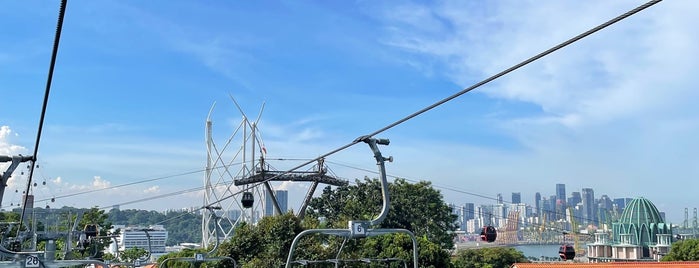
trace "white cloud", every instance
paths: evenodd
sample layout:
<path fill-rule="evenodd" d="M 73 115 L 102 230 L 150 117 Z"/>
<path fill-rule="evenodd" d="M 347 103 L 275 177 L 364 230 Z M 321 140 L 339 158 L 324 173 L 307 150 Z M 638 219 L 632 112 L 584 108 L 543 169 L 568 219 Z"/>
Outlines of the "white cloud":
<path fill-rule="evenodd" d="M 496 82 L 495 87 L 480 91 L 493 97 L 538 104 L 546 113 L 566 118 L 576 117 L 576 124 L 607 122 L 641 113 L 650 109 L 672 108 L 672 102 L 684 100 L 689 90 L 686 86 L 667 87 L 668 84 L 677 84 L 677 79 L 695 81 L 687 73 L 697 67 L 697 54 L 691 45 L 699 41 L 697 31 L 688 21 L 697 10 L 696 6 L 663 3 L 649 9 L 509 75 Z M 459 1 L 445 1 L 442 6 L 426 11 L 426 7 L 413 4 L 399 9 L 398 14 L 414 14 L 387 17 L 389 38 L 387 44 L 440 59 L 450 67 L 448 75 L 459 85 L 474 84 L 474 77 L 484 78 L 596 25 L 637 4 L 633 2 L 606 1 L 590 2 L 489 2 L 476 4 Z"/>
<path fill-rule="evenodd" d="M 448 155 L 461 158 L 457 162 L 439 155 L 428 158 L 434 174 L 460 167 L 497 181 L 537 180 L 537 185 L 552 185 L 557 182 L 577 183 L 577 187 L 593 186 L 599 190 L 618 191 L 619 195 L 660 195 L 652 185 L 670 176 L 681 181 L 699 174 L 692 160 L 699 146 L 694 137 L 699 131 L 699 125 L 694 123 L 699 111 L 694 103 L 699 96 L 695 88 L 699 78 L 692 73 L 699 68 L 699 53 L 693 44 L 699 43 L 699 28 L 694 27 L 695 14 L 699 11 L 699 4 L 682 1 L 665 1 L 476 90 L 494 100 L 532 104 L 541 109 L 533 112 L 505 106 L 515 117 L 492 117 L 504 133 L 526 148 L 525 152 L 498 153 L 497 149 L 453 147 L 461 149 Z M 455 83 L 466 87 L 639 5 L 637 1 L 509 1 L 501 2 L 479 1 L 443 1 L 434 8 L 412 3 L 380 14 L 387 14 L 397 10 L 396 16 L 376 16 L 385 23 L 386 33 L 384 43 L 425 59 L 420 70 L 432 68 L 434 59 L 438 59 L 446 69 L 446 76 Z M 686 192 L 675 195 L 677 205 L 691 205 L 693 193 Z M 472 159 L 463 153 L 477 154 L 482 157 Z M 415 152 L 416 157 L 426 154 Z"/>
<path fill-rule="evenodd" d="M 99 176 L 95 176 L 91 185 L 97 188 L 107 188 L 111 186 L 111 183 L 108 181 L 104 180 Z"/>
<path fill-rule="evenodd" d="M 143 189 L 143 193 L 150 194 L 155 193 L 159 193 L 160 191 L 160 187 L 158 186 L 153 186 L 148 188 L 144 190 Z"/>
<path fill-rule="evenodd" d="M 4 125 L 0 127 L 0 155 L 11 156 L 26 153 L 27 149 L 25 147 L 18 145 L 12 143 L 12 136 L 17 137 L 19 133 L 14 133 L 9 126 Z"/>

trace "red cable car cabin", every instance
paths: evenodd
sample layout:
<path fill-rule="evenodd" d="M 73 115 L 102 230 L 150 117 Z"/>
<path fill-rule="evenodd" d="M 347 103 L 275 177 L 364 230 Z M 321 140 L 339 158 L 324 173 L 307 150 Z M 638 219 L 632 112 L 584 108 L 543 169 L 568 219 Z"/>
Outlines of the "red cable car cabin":
<path fill-rule="evenodd" d="M 481 231 L 480 236 L 482 241 L 493 242 L 496 240 L 497 234 L 495 227 L 491 226 L 484 226 L 482 230 Z"/>

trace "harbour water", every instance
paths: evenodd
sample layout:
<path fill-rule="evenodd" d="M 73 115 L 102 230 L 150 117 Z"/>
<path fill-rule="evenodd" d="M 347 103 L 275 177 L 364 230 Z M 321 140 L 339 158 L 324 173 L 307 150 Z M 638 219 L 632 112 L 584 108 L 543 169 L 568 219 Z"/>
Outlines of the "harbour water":
<path fill-rule="evenodd" d="M 560 245 L 520 245 L 518 246 L 513 246 L 513 248 L 522 252 L 524 256 L 537 258 L 541 257 L 554 258 L 559 258 L 559 253 Z"/>

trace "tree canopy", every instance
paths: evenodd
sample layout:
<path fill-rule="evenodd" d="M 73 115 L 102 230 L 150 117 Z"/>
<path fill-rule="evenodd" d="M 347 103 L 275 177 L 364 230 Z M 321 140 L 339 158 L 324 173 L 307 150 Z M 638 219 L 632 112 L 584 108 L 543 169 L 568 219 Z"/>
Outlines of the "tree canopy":
<path fill-rule="evenodd" d="M 510 247 L 491 247 L 489 248 L 473 249 L 463 250 L 459 251 L 456 255 L 453 262 L 455 268 L 508 268 L 514 263 L 524 263 L 529 262 L 522 252 Z"/>
<path fill-rule="evenodd" d="M 431 182 L 423 181 L 412 184 L 403 179 L 397 179 L 388 185 L 391 201 L 388 215 L 378 228 L 400 228 L 410 230 L 417 236 L 423 236 L 445 249 L 451 249 L 453 245 L 453 231 L 457 229 L 456 215 L 452 214 L 451 208 L 444 202 L 441 193 L 432 187 Z M 308 207 L 307 214 L 312 217 L 324 219 L 327 225 L 336 228 L 346 228 L 348 220 L 369 220 L 380 213 L 382 206 L 382 199 L 380 183 L 378 179 L 365 178 L 364 181 L 357 180 L 355 185 L 340 186 L 335 189 L 328 187 L 324 188 L 323 193 L 318 198 L 313 198 Z"/>
<path fill-rule="evenodd" d="M 680 240 L 672 244 L 670 252 L 661 259 L 663 261 L 699 261 L 699 239 L 688 239 L 684 240 Z"/>
<path fill-rule="evenodd" d="M 228 241 L 222 243 L 218 249 L 218 255 L 230 257 L 243 267 L 278 267 L 285 263 L 292 242 L 295 236 L 303 230 L 298 219 L 291 213 L 287 213 L 283 215 L 263 218 L 256 225 L 252 225 L 244 223 L 236 227 L 234 236 Z M 219 262 L 219 267 L 229 267 L 233 264 L 227 260 Z"/>

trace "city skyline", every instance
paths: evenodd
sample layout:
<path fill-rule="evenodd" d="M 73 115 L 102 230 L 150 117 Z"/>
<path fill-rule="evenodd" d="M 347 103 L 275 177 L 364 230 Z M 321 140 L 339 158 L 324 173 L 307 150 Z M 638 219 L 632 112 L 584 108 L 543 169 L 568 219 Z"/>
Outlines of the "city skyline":
<path fill-rule="evenodd" d="M 607 223 L 607 217 L 613 217 L 610 213 L 615 213 L 616 217 L 622 214 L 626 204 L 636 197 L 610 197 L 605 194 L 601 194 L 599 198 L 594 198 L 594 188 L 581 188 L 582 192 L 572 191 L 566 198 L 567 205 L 566 209 L 572 208 L 575 213 L 573 216 L 579 223 L 591 223 L 596 225 Z M 533 198 L 531 203 L 526 201 L 526 199 L 521 199 L 521 204 L 525 204 L 527 216 L 536 216 L 541 217 L 540 212 L 547 213 L 549 221 L 550 219 L 566 220 L 569 216 L 567 211 L 561 211 L 559 207 L 554 207 L 555 201 L 560 199 L 559 193 L 563 193 L 566 187 L 565 184 L 556 184 L 555 189 L 556 195 L 551 195 L 551 198 L 542 198 L 540 191 L 533 194 Z M 507 218 L 494 211 L 487 212 L 483 212 L 483 208 L 489 207 L 493 209 L 501 204 L 508 205 L 518 205 L 518 203 L 510 202 L 502 200 L 502 194 L 498 193 L 495 197 L 491 198 L 492 203 L 474 203 L 470 202 L 454 203 L 450 203 L 458 217 L 463 229 L 464 224 L 464 220 L 474 219 L 473 214 L 487 214 L 497 219 L 505 219 Z M 686 225 L 690 225 L 693 220 L 687 211 L 692 208 L 683 208 L 685 218 L 676 217 L 668 219 L 666 211 L 660 210 L 661 213 L 666 222 L 681 227 Z M 521 198 L 522 192 L 512 192 L 512 196 Z M 540 202 L 549 202 L 540 208 Z M 464 213 L 470 213 L 469 216 L 464 216 Z M 597 214 L 600 212 L 605 212 L 605 214 Z M 570 200 L 578 200 L 573 202 Z M 485 224 L 493 224 L 489 222 Z"/>
<path fill-rule="evenodd" d="M 507 3 L 487 1 L 384 2 L 289 2 L 279 3 L 237 2 L 167 2 L 76 1 L 68 3 L 38 155 L 39 167 L 30 185 L 23 166 L 9 183 L 3 202 L 5 209 L 17 206 L 28 184 L 36 197 L 36 207 L 86 206 L 161 209 L 203 206 L 201 190 L 206 161 L 205 120 L 211 114 L 215 139 L 224 139 L 234 132 L 241 116 L 231 96 L 250 119 L 262 114 L 258 125 L 271 165 L 284 171 L 307 159 L 322 155 L 395 122 L 555 45 L 636 7 L 639 3 L 630 0 L 570 2 L 548 0 Z M 693 44 L 699 43 L 699 29 L 693 27 L 699 3 L 684 1 L 665 1 L 507 75 L 376 135 L 392 142 L 381 151 L 394 159 L 386 168 L 392 176 L 433 182 L 449 203 L 467 198 L 479 202 L 503 192 L 507 201 L 511 192 L 521 192 L 523 201 L 540 191 L 549 200 L 552 184 L 565 183 L 569 189 L 595 188 L 595 196 L 646 196 L 674 222 L 682 219 L 684 207 L 695 207 L 698 170 L 692 157 L 699 149 L 695 136 L 699 132 L 695 68 L 699 68 L 699 56 Z M 0 114 L 0 155 L 33 154 L 56 22 L 58 2 L 9 1 L 0 12 L 3 40 L 0 44 L 0 83 L 4 112 Z M 330 169 L 344 180 L 376 177 L 373 154 L 365 144 L 356 144 L 325 159 Z M 273 187 L 289 191 L 289 208 L 298 209 L 308 184 L 277 184 Z M 674 185 L 656 186 L 666 180 Z"/>

